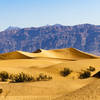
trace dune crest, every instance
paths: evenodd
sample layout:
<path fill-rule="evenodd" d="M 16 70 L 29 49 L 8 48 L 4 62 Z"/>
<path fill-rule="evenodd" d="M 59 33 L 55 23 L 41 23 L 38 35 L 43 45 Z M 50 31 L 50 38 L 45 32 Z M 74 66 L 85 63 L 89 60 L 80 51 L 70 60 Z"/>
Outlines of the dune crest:
<path fill-rule="evenodd" d="M 0 54 L 0 59 L 27 59 L 32 58 L 30 56 L 21 51 L 16 51 L 12 52 Z"/>
<path fill-rule="evenodd" d="M 21 51 L 17 51 L 1 54 L 0 55 L 0 59 L 28 59 L 36 57 L 51 58 L 66 59 L 78 60 L 79 59 L 94 59 L 92 58 L 96 59 L 94 58 L 100 58 L 94 55 L 83 52 L 74 48 L 63 48 L 65 49 L 61 49 L 47 50 L 39 49 L 32 53 Z"/>
<path fill-rule="evenodd" d="M 35 55 L 33 56 L 40 57 L 47 57 L 54 58 L 67 59 L 87 59 L 100 58 L 94 55 L 83 52 L 74 48 L 63 48 L 65 49 L 61 49 L 47 50 L 42 50 L 44 49 L 38 50 L 42 52 L 38 52 L 32 53 Z"/>

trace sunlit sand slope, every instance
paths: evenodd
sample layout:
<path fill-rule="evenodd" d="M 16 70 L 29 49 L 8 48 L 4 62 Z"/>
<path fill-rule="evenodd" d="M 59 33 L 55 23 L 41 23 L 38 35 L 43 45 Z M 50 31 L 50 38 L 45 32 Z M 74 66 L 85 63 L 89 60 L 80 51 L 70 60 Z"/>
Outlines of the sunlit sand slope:
<path fill-rule="evenodd" d="M 66 49 L 62 49 L 50 50 L 45 50 L 41 49 L 36 51 L 33 53 L 26 52 L 20 51 L 11 52 L 2 54 L 0 54 L 0 59 L 25 59 L 39 57 L 55 58 L 64 59 L 69 59 L 73 60 L 80 59 L 88 59 L 99 58 L 97 56 L 82 52 L 76 49 L 72 48 L 66 48 L 68 49 L 64 48 Z"/>
<path fill-rule="evenodd" d="M 1 54 L 0 55 L 0 59 L 27 59 L 32 57 L 34 57 L 29 54 L 31 53 L 27 53 L 20 51 L 14 51 L 16 52 L 12 52 Z"/>
<path fill-rule="evenodd" d="M 64 95 L 54 100 L 100 100 L 100 79 L 95 79 L 92 81 L 87 85 L 81 88 L 76 90 L 77 91 L 74 91 L 68 94 L 64 94 Z"/>
<path fill-rule="evenodd" d="M 2 71 L 6 71 L 9 73 L 13 73 L 13 74 L 21 72 L 34 76 L 35 79 L 40 73 L 42 73 L 46 75 L 52 76 L 53 79 L 48 81 L 44 81 L 20 83 L 14 83 L 0 82 L 0 88 L 4 89 L 3 90 L 3 92 L 0 96 L 1 97 L 3 96 L 4 98 L 2 99 L 0 98 L 0 100 L 55 100 L 100 100 L 99 95 L 99 79 L 94 78 L 93 76 L 100 71 L 100 58 L 94 55 L 82 52 L 76 49 L 70 48 L 64 48 L 66 49 L 48 50 L 41 50 L 43 49 L 38 50 L 33 53 L 25 52 L 21 51 L 17 51 L 8 53 L 0 54 L 0 72 Z M 93 66 L 95 69 L 95 71 L 91 73 L 91 77 L 86 79 L 79 79 L 79 74 L 84 70 L 86 70 L 89 66 Z M 72 73 L 65 77 L 61 76 L 60 71 L 64 70 L 64 68 L 68 68 L 72 70 Z M 97 95 L 96 97 L 95 99 L 95 95 Z M 89 96 L 92 95 L 91 97 Z M 90 92 L 89 90 L 90 88 Z M 91 91 L 91 95 L 90 93 Z"/>
<path fill-rule="evenodd" d="M 68 59 L 86 59 L 99 58 L 97 56 L 83 52 L 73 48 L 64 48 L 66 49 L 62 49 L 48 50 L 41 50 L 43 49 L 39 50 L 38 51 L 40 52 L 35 52 L 34 55 L 38 57 L 48 57 L 55 58 Z"/>

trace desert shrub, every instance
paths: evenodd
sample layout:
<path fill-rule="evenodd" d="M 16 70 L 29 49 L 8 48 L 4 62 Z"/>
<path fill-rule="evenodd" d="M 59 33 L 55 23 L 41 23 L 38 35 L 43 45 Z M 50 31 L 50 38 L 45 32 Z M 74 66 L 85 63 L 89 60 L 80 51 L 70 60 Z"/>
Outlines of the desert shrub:
<path fill-rule="evenodd" d="M 91 76 L 91 72 L 89 71 L 85 71 L 81 73 L 80 74 L 79 78 L 82 79 L 83 79 L 87 78 Z"/>
<path fill-rule="evenodd" d="M 48 76 L 48 80 L 51 80 L 53 78 L 50 76 Z"/>
<path fill-rule="evenodd" d="M 28 82 L 35 81 L 34 77 L 30 75 L 26 74 L 22 72 L 17 74 L 9 74 L 9 73 L 5 71 L 1 71 L 3 72 L 0 72 L 0 77 L 1 81 L 8 81 L 12 83 L 24 82 Z M 42 74 L 38 74 L 40 75 L 36 78 L 36 81 L 45 81 L 50 80 L 53 78 L 51 76 L 47 76 L 47 75 L 40 73 Z M 1 90 L 0 89 L 0 91 L 1 91 Z"/>
<path fill-rule="evenodd" d="M 1 81 L 6 81 L 9 77 L 9 76 L 8 72 L 4 71 L 2 71 L 1 73 L 0 71 L 0 75 Z"/>
<path fill-rule="evenodd" d="M 3 89 L 0 89 L 0 95 L 3 91 Z"/>
<path fill-rule="evenodd" d="M 90 65 L 88 69 L 87 67 L 87 70 L 92 72 L 95 71 L 95 68 L 91 66 Z"/>
<path fill-rule="evenodd" d="M 65 76 L 69 75 L 72 71 L 68 68 L 64 68 L 64 70 L 59 72 L 61 73 L 60 74 L 65 77 Z"/>
<path fill-rule="evenodd" d="M 19 82 L 25 82 L 34 81 L 34 80 L 33 76 L 31 76 L 22 72 L 21 73 L 13 75 L 13 73 L 10 77 L 10 79 L 13 81 L 10 81 L 16 83 Z"/>
<path fill-rule="evenodd" d="M 44 81 L 51 80 L 53 78 L 50 76 L 48 76 L 41 73 L 42 74 L 39 74 L 38 78 L 37 76 L 37 81 Z"/>

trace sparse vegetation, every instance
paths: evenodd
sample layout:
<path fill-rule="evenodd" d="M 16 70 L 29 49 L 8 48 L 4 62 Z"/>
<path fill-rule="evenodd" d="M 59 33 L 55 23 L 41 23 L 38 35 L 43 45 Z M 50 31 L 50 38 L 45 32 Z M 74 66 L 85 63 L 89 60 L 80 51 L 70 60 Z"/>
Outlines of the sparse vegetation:
<path fill-rule="evenodd" d="M 69 75 L 72 71 L 68 68 L 64 68 L 64 70 L 59 72 L 61 73 L 60 74 L 65 77 L 65 76 Z"/>
<path fill-rule="evenodd" d="M 88 69 L 87 67 L 87 70 L 92 72 L 95 71 L 95 68 L 91 66 L 90 65 Z"/>
<path fill-rule="evenodd" d="M 13 73 L 10 77 L 12 81 L 10 81 L 15 83 L 18 82 L 27 82 L 34 81 L 34 77 L 29 75 L 22 72 L 21 73 L 13 75 Z"/>
<path fill-rule="evenodd" d="M 3 89 L 0 89 L 0 95 L 3 91 Z"/>
<path fill-rule="evenodd" d="M 0 73 L 0 77 L 1 81 L 6 81 L 9 77 L 9 76 L 8 72 L 4 71 L 3 71 L 1 72 Z"/>
<path fill-rule="evenodd" d="M 86 70 L 87 71 L 85 71 L 81 73 L 80 74 L 79 78 L 82 79 L 83 79 L 87 78 L 91 76 L 91 72 Z"/>
<path fill-rule="evenodd" d="M 51 80 L 53 78 L 50 76 L 44 75 L 42 72 L 39 76 L 38 78 L 37 76 L 37 81 L 44 81 Z"/>
<path fill-rule="evenodd" d="M 3 72 L 0 72 L 0 75 L 1 81 L 7 81 L 8 80 L 13 83 L 23 82 L 27 82 L 40 81 L 47 81 L 52 79 L 52 77 L 51 76 L 47 76 L 47 75 L 40 73 L 42 74 L 38 74 L 40 75 L 35 79 L 33 76 L 23 73 L 23 72 L 16 74 L 9 74 L 9 73 L 5 71 L 1 71 Z"/>
<path fill-rule="evenodd" d="M 83 79 L 87 78 L 91 76 L 91 72 L 95 71 L 95 68 L 91 66 L 88 67 L 90 68 L 88 68 L 81 73 L 80 74 L 79 78 L 82 79 Z"/>

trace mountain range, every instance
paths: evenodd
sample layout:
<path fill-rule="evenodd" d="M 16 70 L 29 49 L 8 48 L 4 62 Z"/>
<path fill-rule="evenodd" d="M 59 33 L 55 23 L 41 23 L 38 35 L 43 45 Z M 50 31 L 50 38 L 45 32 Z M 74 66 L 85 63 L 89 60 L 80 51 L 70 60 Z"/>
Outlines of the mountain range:
<path fill-rule="evenodd" d="M 92 53 L 97 54 L 99 54 L 100 50 L 100 26 L 98 25 L 87 24 L 83 24 L 71 26 L 66 26 L 58 24 L 54 24 L 56 25 L 50 25 L 39 27 L 22 28 L 14 27 L 10 27 L 5 30 L 1 32 L 0 33 L 0 53 L 1 53 L 9 52 L 19 50 L 25 51 L 32 52 L 38 49 L 53 49 L 70 48 L 68 47 L 76 48 L 83 51 Z"/>

